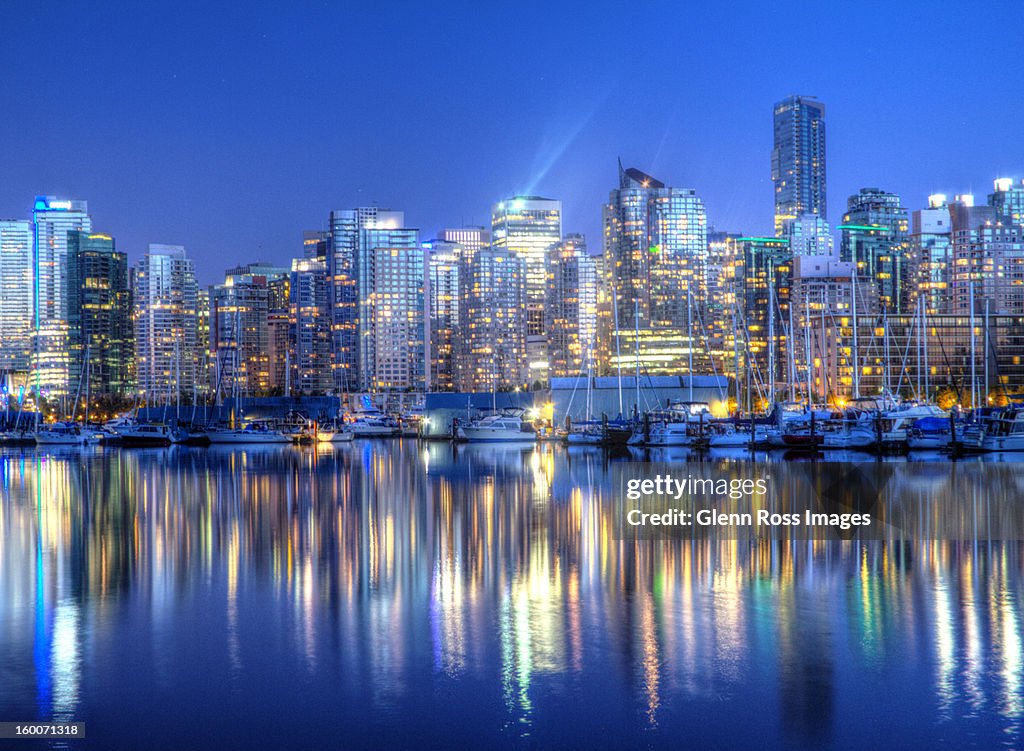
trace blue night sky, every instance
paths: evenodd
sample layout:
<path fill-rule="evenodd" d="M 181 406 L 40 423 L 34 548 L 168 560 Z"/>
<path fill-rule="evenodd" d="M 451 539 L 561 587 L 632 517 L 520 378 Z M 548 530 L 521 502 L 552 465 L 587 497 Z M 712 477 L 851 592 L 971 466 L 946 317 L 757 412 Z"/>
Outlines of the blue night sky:
<path fill-rule="evenodd" d="M 521 191 L 562 199 L 565 231 L 585 231 L 593 251 L 600 247 L 600 207 L 616 180 L 616 156 L 674 186 L 695 188 L 707 204 L 710 225 L 755 234 L 771 232 L 771 105 L 789 93 L 819 96 L 827 105 L 829 218 L 835 224 L 849 194 L 866 185 L 898 191 L 909 209 L 921 208 L 930 192 L 975 192 L 983 201 L 995 176 L 1024 177 L 1024 6 L 1019 2 L 922 2 L 859 3 L 520 2 L 392 3 L 300 2 L 254 5 L 3 2 L 0 19 L 0 217 L 27 217 L 36 193 L 88 199 L 96 230 L 110 232 L 134 260 L 149 242 L 183 244 L 197 260 L 202 283 L 219 281 L 224 267 L 259 258 L 283 263 L 301 252 L 301 232 L 324 227 L 329 209 L 375 204 L 402 210 L 426 240 L 440 227 L 489 223 L 490 203 Z"/>

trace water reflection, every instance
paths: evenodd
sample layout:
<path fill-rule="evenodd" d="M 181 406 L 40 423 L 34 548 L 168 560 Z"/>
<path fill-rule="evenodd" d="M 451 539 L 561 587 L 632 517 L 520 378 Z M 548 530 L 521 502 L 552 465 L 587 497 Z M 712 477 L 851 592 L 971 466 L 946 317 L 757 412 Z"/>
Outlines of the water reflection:
<path fill-rule="evenodd" d="M 93 720 L 124 734 L 157 698 L 181 709 L 237 718 L 263 706 L 268 718 L 344 714 L 359 746 L 380 743 L 373 729 L 475 743 L 508 739 L 529 743 L 590 736 L 600 746 L 642 741 L 667 746 L 697 722 L 707 743 L 800 746 L 951 742 L 961 746 L 1020 745 L 1022 712 L 1021 543 L 970 540 L 860 541 L 703 539 L 624 542 L 614 534 L 622 498 L 612 490 L 609 458 L 599 452 L 377 441 L 342 446 L 0 453 L 0 666 L 0 717 Z M 954 504 L 971 511 L 1024 496 L 1024 464 L 966 465 L 898 464 L 893 486 L 923 531 Z M 292 726 L 254 721 L 252 742 L 269 742 Z M 741 722 L 757 711 L 759 724 Z"/>

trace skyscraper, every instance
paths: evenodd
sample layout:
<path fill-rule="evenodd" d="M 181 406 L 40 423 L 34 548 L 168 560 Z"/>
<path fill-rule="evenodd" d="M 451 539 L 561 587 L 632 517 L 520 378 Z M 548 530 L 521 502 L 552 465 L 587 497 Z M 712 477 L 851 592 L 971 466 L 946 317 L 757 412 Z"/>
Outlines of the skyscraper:
<path fill-rule="evenodd" d="M 781 236 L 785 220 L 795 219 L 803 214 L 811 214 L 826 218 L 826 169 L 825 106 L 811 97 L 791 96 L 774 105 L 774 138 L 771 159 L 771 168 L 775 199 L 775 234 Z"/>
<path fill-rule="evenodd" d="M 198 288 L 192 259 L 188 258 L 184 246 L 149 244 L 147 253 L 136 263 L 133 276 L 133 293 L 136 371 L 138 386 L 148 404 L 169 403 L 181 394 L 192 395 L 198 391 L 197 374 L 202 358 L 198 343 L 197 295 Z"/>
<path fill-rule="evenodd" d="M 546 293 L 547 251 L 551 246 L 561 241 L 561 201 L 535 196 L 516 196 L 495 204 L 492 208 L 492 245 L 497 248 L 506 248 L 519 256 L 525 264 L 526 344 L 530 383 L 547 380 L 548 373 L 544 307 Z"/>
<path fill-rule="evenodd" d="M 594 361 L 597 317 L 597 276 L 595 260 L 588 254 L 584 236 L 570 233 L 565 239 L 548 249 L 547 292 L 545 311 L 551 377 L 571 377 L 578 374 Z"/>
<path fill-rule="evenodd" d="M 459 323 L 459 277 L 460 259 L 465 251 L 460 243 L 438 239 L 424 243 L 425 259 L 425 301 L 427 321 L 427 360 L 429 364 L 427 389 L 433 391 L 449 391 L 455 388 L 457 361 L 456 354 L 460 330 Z"/>
<path fill-rule="evenodd" d="M 914 280 L 919 297 L 924 300 L 925 312 L 930 315 L 952 312 L 951 284 L 953 268 L 951 216 L 946 194 L 934 194 L 928 197 L 928 207 L 913 212 L 911 231 L 908 241 Z"/>
<path fill-rule="evenodd" d="M 793 257 L 812 256 L 832 256 L 834 244 L 829 224 L 824 217 L 813 214 L 803 214 L 793 219 L 786 219 L 783 223 L 781 236 L 788 238 Z"/>
<path fill-rule="evenodd" d="M 34 313 L 33 302 L 32 224 L 27 220 L 0 220 L 0 372 L 28 371 L 30 361 Z"/>
<path fill-rule="evenodd" d="M 291 274 L 291 323 L 293 330 L 291 338 L 294 343 L 294 353 L 291 364 L 293 376 L 289 376 L 291 391 L 303 394 L 321 394 L 332 390 L 330 347 L 331 342 L 330 309 L 328 303 L 328 283 L 325 258 L 316 256 L 293 260 Z"/>
<path fill-rule="evenodd" d="M 337 210 L 330 213 L 326 253 L 329 304 L 331 311 L 332 345 L 332 370 L 335 389 L 342 392 L 350 392 L 360 387 L 363 381 L 359 371 L 361 354 L 359 341 L 361 292 L 359 286 L 361 240 L 361 230 L 370 228 L 377 229 L 401 228 L 404 223 L 404 213 L 374 207 L 361 207 L 351 210 Z"/>
<path fill-rule="evenodd" d="M 272 303 L 271 283 L 287 276 L 290 271 L 261 263 L 254 263 L 227 270 L 223 284 L 213 287 L 210 296 L 210 344 L 218 396 L 222 398 L 235 394 L 241 396 L 266 395 L 272 388 L 269 317 Z"/>
<path fill-rule="evenodd" d="M 358 330 L 358 388 L 367 391 L 390 391 L 423 390 L 426 377 L 425 344 L 423 251 L 419 243 L 417 229 L 404 227 L 404 212 L 379 212 L 374 221 L 368 222 L 360 229 L 357 247 Z"/>
<path fill-rule="evenodd" d="M 899 195 L 874 188 L 864 188 L 849 198 L 847 210 L 843 217 L 843 224 L 838 228 L 841 232 L 841 260 L 854 263 L 857 271 L 857 282 L 869 300 L 877 299 L 879 308 L 893 314 L 913 311 L 916 304 L 916 290 L 913 284 L 913 265 L 909 256 L 908 229 L 908 211 L 902 207 Z M 858 302 L 862 296 L 858 291 Z"/>
<path fill-rule="evenodd" d="M 131 315 L 132 305 L 128 282 L 127 255 L 116 250 L 113 238 L 109 235 L 80 231 L 70 231 L 67 236 L 66 308 L 67 312 L 70 376 L 79 380 L 92 395 L 105 394 L 125 396 L 132 390 L 134 355 Z"/>
<path fill-rule="evenodd" d="M 604 325 L 600 337 L 600 360 L 605 370 L 616 371 L 619 366 L 632 373 L 639 356 L 641 373 L 649 375 L 684 373 L 688 369 L 692 335 L 694 350 L 700 341 L 700 310 L 705 301 L 707 264 L 706 216 L 703 202 L 693 189 L 672 188 L 635 168 L 624 169 L 619 165 L 619 187 L 611 192 L 608 204 L 604 208 L 604 265 L 610 312 L 601 316 Z M 703 372 L 706 366 L 697 359 L 693 369 Z"/>
<path fill-rule="evenodd" d="M 459 273 L 460 329 L 458 356 L 459 390 L 470 391 L 506 390 L 522 386 L 527 375 L 525 331 L 525 261 L 506 247 L 484 247 L 473 254 L 465 253 L 461 256 Z"/>
<path fill-rule="evenodd" d="M 61 199 L 51 196 L 40 196 L 35 199 L 33 210 L 34 236 L 33 240 L 35 339 L 32 349 L 31 366 L 35 374 L 33 387 L 52 397 L 66 394 L 69 381 L 67 303 L 68 233 L 74 231 L 91 232 L 92 222 L 86 201 Z"/>

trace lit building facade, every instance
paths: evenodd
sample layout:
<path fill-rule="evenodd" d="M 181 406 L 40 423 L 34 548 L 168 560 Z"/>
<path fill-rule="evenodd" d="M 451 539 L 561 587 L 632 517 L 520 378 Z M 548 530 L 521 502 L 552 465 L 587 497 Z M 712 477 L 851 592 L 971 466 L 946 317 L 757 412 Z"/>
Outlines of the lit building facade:
<path fill-rule="evenodd" d="M 40 196 L 35 199 L 33 210 L 33 243 L 35 336 L 30 366 L 34 374 L 33 386 L 45 396 L 59 396 L 68 393 L 69 375 L 67 305 L 68 233 L 74 231 L 92 232 L 92 222 L 86 201 L 62 199 L 52 196 Z"/>
<path fill-rule="evenodd" d="M 459 321 L 459 275 L 460 261 L 465 251 L 461 243 L 437 239 L 424 244 L 425 280 L 425 298 L 427 325 L 427 360 L 429 364 L 427 391 L 450 391 L 455 388 L 457 363 L 456 354 L 460 330 Z"/>
<path fill-rule="evenodd" d="M 790 303 L 793 269 L 793 258 L 787 238 L 743 237 L 728 241 L 727 264 L 724 283 L 730 288 L 729 298 L 736 313 L 734 325 L 734 351 L 744 353 L 743 371 L 740 377 L 748 396 L 756 393 L 768 400 L 787 384 L 792 372 L 787 362 Z"/>
<path fill-rule="evenodd" d="M 951 216 L 946 194 L 934 194 L 928 197 L 928 207 L 912 213 L 911 231 L 908 238 L 909 254 L 912 261 L 914 282 L 918 296 L 925 308 L 925 312 L 930 315 L 952 312 L 951 277 L 953 271 L 952 228 Z"/>
<path fill-rule="evenodd" d="M 256 396 L 270 394 L 273 389 L 271 370 L 270 335 L 269 319 L 271 308 L 271 283 L 287 275 L 288 271 L 265 264 L 256 263 L 239 267 L 226 271 L 225 282 L 212 288 L 210 295 L 210 344 L 214 375 L 214 383 L 218 400 L 231 396 Z"/>
<path fill-rule="evenodd" d="M 619 165 L 619 187 L 611 192 L 604 213 L 603 283 L 608 291 L 600 294 L 609 311 L 600 315 L 599 361 L 602 372 L 633 372 L 638 364 L 643 375 L 672 375 L 686 372 L 693 352 L 695 372 L 710 373 L 701 328 L 707 301 L 707 229 L 704 203 L 693 189 L 672 188 L 634 168 L 624 169 Z"/>
<path fill-rule="evenodd" d="M 323 394 L 333 390 L 333 380 L 331 376 L 331 341 L 330 308 L 328 304 L 328 279 L 325 256 L 313 254 L 303 259 L 293 259 L 290 284 L 292 340 L 295 352 L 291 360 L 290 391 L 302 394 Z"/>
<path fill-rule="evenodd" d="M 526 328 L 525 263 L 519 255 L 503 247 L 491 246 L 460 258 L 459 281 L 460 325 L 459 346 L 457 352 L 459 389 L 463 391 L 486 391 L 509 390 L 523 386 L 529 373 L 526 364 Z"/>
<path fill-rule="evenodd" d="M 124 396 L 133 391 L 133 375 L 134 354 L 131 295 L 128 283 L 127 255 L 117 251 L 112 236 L 92 232 L 70 231 L 67 236 L 66 302 L 68 333 L 69 366 L 72 382 L 82 383 L 82 394 Z"/>
<path fill-rule="evenodd" d="M 881 308 L 894 315 L 912 312 L 916 304 L 916 287 L 914 283 L 914 265 L 910 255 L 908 235 L 909 225 L 907 210 L 902 207 L 899 195 L 874 188 L 864 188 L 848 199 L 847 211 L 843 217 L 843 224 L 838 228 L 841 232 L 841 260 L 856 264 L 859 284 L 871 292 Z"/>
<path fill-rule="evenodd" d="M 595 355 L 597 320 L 597 271 L 594 259 L 588 254 L 584 236 L 570 233 L 561 242 L 550 247 L 547 253 L 547 293 L 545 305 L 545 327 L 548 343 L 550 377 L 573 377 L 593 366 Z"/>
<path fill-rule="evenodd" d="M 32 223 L 27 220 L 0 220 L 0 372 L 28 372 L 31 356 L 34 313 L 33 286 L 33 234 Z"/>
<path fill-rule="evenodd" d="M 404 213 L 388 212 L 387 216 L 379 215 L 373 225 L 360 229 L 357 254 L 357 286 L 359 293 L 358 318 L 358 388 L 363 391 L 393 391 L 424 390 L 426 374 L 425 344 L 423 252 L 419 242 L 417 229 L 404 227 Z"/>
<path fill-rule="evenodd" d="M 136 263 L 133 273 L 133 295 L 136 375 L 138 387 L 148 404 L 169 403 L 181 394 L 194 395 L 200 388 L 198 374 L 203 355 L 199 345 L 197 308 L 199 291 L 193 263 L 182 246 L 150 244 L 147 253 Z"/>
<path fill-rule="evenodd" d="M 774 104 L 774 135 L 771 159 L 771 170 L 775 201 L 775 234 L 781 236 L 785 222 L 807 214 L 827 218 L 826 183 L 826 137 L 824 104 L 810 97 L 792 96 Z"/>
<path fill-rule="evenodd" d="M 803 214 L 793 219 L 785 219 L 782 228 L 782 236 L 788 239 L 794 257 L 809 256 L 829 257 L 833 255 L 834 245 L 830 227 L 824 217 L 812 214 Z"/>
<path fill-rule="evenodd" d="M 526 341 L 530 383 L 547 380 L 548 358 L 546 338 L 544 305 L 546 297 L 547 277 L 547 251 L 551 246 L 561 242 L 561 201 L 534 196 L 515 196 L 492 206 L 492 245 L 497 248 L 505 248 L 518 254 L 524 263 L 526 276 Z"/>

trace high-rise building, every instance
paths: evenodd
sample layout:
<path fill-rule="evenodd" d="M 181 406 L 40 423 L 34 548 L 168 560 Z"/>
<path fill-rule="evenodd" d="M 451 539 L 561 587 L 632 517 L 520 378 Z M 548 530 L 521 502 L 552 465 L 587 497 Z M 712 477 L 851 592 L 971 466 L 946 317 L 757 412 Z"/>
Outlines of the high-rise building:
<path fill-rule="evenodd" d="M 294 343 L 294 353 L 291 363 L 290 390 L 302 394 L 323 394 L 332 390 L 330 347 L 331 341 L 330 310 L 328 303 L 328 282 L 325 257 L 313 255 L 306 258 L 293 260 L 291 274 L 291 324 L 293 329 L 291 338 Z"/>
<path fill-rule="evenodd" d="M 1019 186 L 1015 186 L 1011 178 L 996 178 L 994 182 L 994 192 L 988 196 L 988 204 L 994 208 L 998 220 L 1004 224 L 1024 225 L 1024 180 Z"/>
<path fill-rule="evenodd" d="M 127 255 L 116 250 L 113 238 L 109 235 L 80 231 L 70 231 L 67 235 L 67 263 L 65 300 L 67 313 L 70 376 L 82 384 L 82 393 L 124 396 L 132 390 L 134 355 L 131 312 L 132 305 L 128 282 Z"/>
<path fill-rule="evenodd" d="M 602 329 L 599 335 L 599 362 L 603 370 L 634 372 L 638 356 L 640 371 L 646 375 L 687 373 L 692 348 L 695 371 L 709 373 L 705 348 L 701 346 L 702 309 L 706 304 L 707 262 L 706 214 L 703 202 L 693 189 L 672 188 L 635 168 L 624 169 L 619 165 L 619 187 L 611 192 L 609 202 L 604 208 L 604 265 L 608 294 L 605 304 L 611 306 L 609 312 L 601 315 Z"/>
<path fill-rule="evenodd" d="M 528 372 L 526 366 L 526 346 L 525 261 L 517 254 L 506 247 L 484 247 L 473 254 L 464 253 L 460 260 L 459 276 L 460 326 L 458 364 L 459 389 L 465 391 L 486 391 L 509 390 L 523 386 Z"/>
<path fill-rule="evenodd" d="M 358 387 L 365 391 L 390 391 L 423 390 L 426 380 L 424 301 L 423 291 L 424 281 L 423 252 L 419 242 L 417 229 L 405 227 L 403 212 L 388 212 L 360 229 L 357 248 L 358 328 Z"/>
<path fill-rule="evenodd" d="M 459 275 L 460 259 L 465 251 L 461 243 L 438 239 L 424 243 L 425 259 L 425 301 L 428 333 L 426 339 L 428 349 L 426 358 L 429 364 L 427 391 L 449 391 L 455 388 L 457 361 L 456 354 L 460 332 L 459 321 Z"/>
<path fill-rule="evenodd" d="M 972 307 L 976 314 L 1024 315 L 1024 225 L 1003 222 L 998 202 L 999 191 L 994 205 L 975 206 L 972 195 L 959 195 L 949 205 L 953 246 L 950 297 L 953 313 L 963 316 L 970 314 Z"/>
<path fill-rule="evenodd" d="M 740 336 L 739 347 L 745 354 L 745 371 L 742 376 L 747 394 L 758 391 L 769 400 L 791 375 L 787 362 L 789 311 L 793 273 L 793 257 L 787 238 L 759 237 L 742 237 L 729 242 L 727 283 L 731 288 L 730 297 L 736 309 L 736 336 Z"/>
<path fill-rule="evenodd" d="M 136 373 L 138 387 L 148 404 L 170 403 L 181 395 L 195 395 L 200 388 L 197 377 L 202 358 L 198 338 L 197 297 L 199 292 L 192 259 L 188 258 L 184 246 L 149 244 L 147 253 L 136 263 L 133 274 L 133 294 Z"/>
<path fill-rule="evenodd" d="M 531 382 L 548 380 L 548 358 L 546 340 L 544 306 L 546 296 L 547 250 L 553 245 L 561 241 L 561 201 L 535 196 L 516 196 L 496 203 L 492 208 L 492 245 L 497 248 L 506 248 L 518 254 L 525 264 L 526 282 L 526 334 L 528 366 L 528 377 Z"/>
<path fill-rule="evenodd" d="M 597 317 L 597 274 L 595 260 L 588 254 L 584 236 L 570 233 L 562 241 L 548 248 L 547 295 L 545 305 L 545 312 L 551 377 L 572 377 L 593 366 L 595 356 Z"/>
<path fill-rule="evenodd" d="M 491 231 L 484 227 L 464 227 L 460 228 L 450 228 L 442 229 L 438 234 L 438 240 L 447 243 L 455 243 L 461 246 L 464 252 L 471 254 L 486 247 L 491 244 Z"/>
<path fill-rule="evenodd" d="M 363 381 L 359 369 L 361 356 L 366 351 L 360 348 L 360 308 L 361 292 L 359 286 L 360 265 L 361 235 L 363 229 L 400 229 L 404 223 L 404 213 L 374 207 L 361 207 L 356 209 L 331 211 L 326 250 L 329 304 L 331 311 L 332 343 L 332 370 L 335 389 L 341 392 L 351 392 L 360 387 Z"/>
<path fill-rule="evenodd" d="M 928 207 L 912 213 L 911 233 L 908 238 L 909 252 L 913 269 L 913 276 L 919 298 L 924 301 L 925 312 L 930 315 L 952 312 L 951 286 L 953 267 L 952 238 L 952 222 L 946 194 L 934 194 L 928 197 Z"/>
<path fill-rule="evenodd" d="M 253 396 L 269 394 L 274 388 L 271 371 L 270 335 L 271 285 L 289 274 L 288 270 L 261 263 L 254 263 L 227 270 L 223 284 L 213 287 L 210 297 L 210 346 L 214 364 L 215 381 L 219 398 L 232 395 Z"/>
<path fill-rule="evenodd" d="M 899 195 L 874 188 L 863 188 L 856 194 L 849 197 L 847 211 L 839 228 L 842 234 L 840 254 L 841 260 L 854 263 L 857 270 L 857 282 L 871 298 L 877 299 L 879 307 L 891 314 L 912 312 L 916 304 L 916 289 L 913 283 L 914 265 L 910 258 L 908 236 L 908 211 L 902 207 Z"/>
<path fill-rule="evenodd" d="M 794 257 L 809 256 L 831 257 L 833 253 L 833 240 L 830 227 L 824 217 L 812 214 L 803 214 L 793 219 L 788 219 L 784 221 L 781 235 L 789 240 L 790 247 Z"/>
<path fill-rule="evenodd" d="M 775 199 L 775 234 L 781 236 L 784 223 L 807 213 L 826 218 L 826 167 L 825 106 L 812 97 L 792 96 L 774 104 L 774 138 L 771 159 L 771 168 Z"/>
<path fill-rule="evenodd" d="M 27 220 L 0 220 L 0 372 L 7 373 L 13 371 L 24 372 L 28 370 L 30 362 L 34 314 L 33 299 L 32 224 Z"/>
<path fill-rule="evenodd" d="M 33 210 L 34 237 L 33 242 L 35 335 L 30 366 L 34 373 L 33 387 L 41 391 L 43 395 L 53 397 L 66 394 L 69 382 L 67 303 L 68 233 L 74 231 L 92 232 L 92 222 L 86 201 L 61 199 L 51 196 L 40 196 L 35 199 Z"/>

